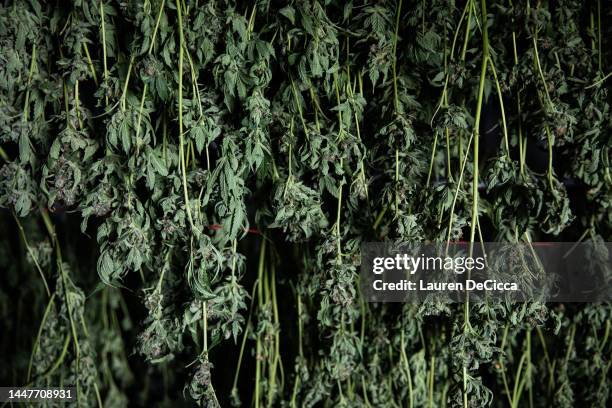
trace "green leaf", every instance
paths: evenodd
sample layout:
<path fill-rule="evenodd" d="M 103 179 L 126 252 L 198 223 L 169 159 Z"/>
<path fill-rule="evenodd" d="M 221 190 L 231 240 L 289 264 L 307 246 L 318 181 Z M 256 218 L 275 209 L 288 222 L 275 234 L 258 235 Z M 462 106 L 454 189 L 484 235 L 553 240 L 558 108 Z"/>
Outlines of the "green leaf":
<path fill-rule="evenodd" d="M 291 6 L 287 6 L 279 10 L 279 13 L 284 16 L 290 20 L 291 24 L 295 25 L 295 9 Z"/>
<path fill-rule="evenodd" d="M 166 177 L 168 174 L 168 170 L 164 162 L 157 154 L 155 150 L 151 149 L 149 151 L 149 158 L 150 162 L 153 166 L 156 172 L 162 176 L 162 177 Z"/>

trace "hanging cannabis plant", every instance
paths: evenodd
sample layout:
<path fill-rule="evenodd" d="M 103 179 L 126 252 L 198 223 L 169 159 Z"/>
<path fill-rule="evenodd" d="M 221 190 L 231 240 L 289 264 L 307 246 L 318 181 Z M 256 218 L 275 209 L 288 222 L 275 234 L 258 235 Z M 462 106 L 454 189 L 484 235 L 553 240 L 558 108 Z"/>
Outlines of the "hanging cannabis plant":
<path fill-rule="evenodd" d="M 586 305 L 529 303 L 397 304 L 366 303 L 359 290 L 360 251 L 363 242 L 534 241 L 611 241 L 612 205 L 610 85 L 612 81 L 612 6 L 601 0 L 270 1 L 192 0 L 3 0 L 0 9 L 0 386 L 76 387 L 76 406 L 435 407 L 538 407 L 609 406 L 612 309 L 609 304 Z"/>

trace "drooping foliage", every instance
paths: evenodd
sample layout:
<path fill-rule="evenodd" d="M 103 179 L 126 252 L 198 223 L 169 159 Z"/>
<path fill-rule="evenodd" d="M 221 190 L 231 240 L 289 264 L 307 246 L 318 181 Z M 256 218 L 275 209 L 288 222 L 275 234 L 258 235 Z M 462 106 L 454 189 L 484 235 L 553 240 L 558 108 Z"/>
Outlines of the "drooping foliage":
<path fill-rule="evenodd" d="M 0 11 L 0 385 L 76 386 L 78 406 L 230 406 L 351 407 L 608 406 L 610 400 L 611 306 L 527 303 L 403 304 L 365 303 L 358 290 L 361 243 L 372 241 L 611 241 L 612 209 L 610 84 L 612 80 L 612 6 L 603 0 L 270 1 L 190 0 L 3 0 Z"/>

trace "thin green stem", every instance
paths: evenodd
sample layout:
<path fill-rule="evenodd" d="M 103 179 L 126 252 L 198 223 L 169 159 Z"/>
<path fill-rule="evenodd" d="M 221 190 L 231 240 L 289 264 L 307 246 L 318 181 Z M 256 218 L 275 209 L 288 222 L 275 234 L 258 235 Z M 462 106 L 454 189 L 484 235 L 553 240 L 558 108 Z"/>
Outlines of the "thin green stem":
<path fill-rule="evenodd" d="M 31 87 L 30 87 L 33 75 L 34 70 L 36 65 L 36 44 L 34 44 L 32 48 L 32 52 L 30 65 L 29 69 L 27 82 L 25 99 L 24 104 L 22 121 L 25 122 L 28 120 L 29 114 L 29 107 L 30 91 Z"/>
<path fill-rule="evenodd" d="M 40 275 L 46 291 L 47 296 L 51 297 L 51 295 L 48 284 L 36 256 L 33 251 L 26 237 L 24 229 L 17 216 L 13 212 L 13 216 L 20 232 L 21 237 L 32 260 L 36 268 Z"/>
<path fill-rule="evenodd" d="M 338 189 L 337 211 L 335 228 L 337 237 L 337 257 L 339 263 L 342 257 L 341 244 L 341 215 L 343 186 L 342 181 Z M 340 160 L 340 166 L 343 167 L 343 157 Z"/>
<path fill-rule="evenodd" d="M 83 42 L 83 48 L 86 55 L 87 62 L 92 75 L 92 79 L 93 79 L 96 86 L 96 88 L 99 84 L 98 83 L 97 75 L 89 52 L 88 47 L 86 42 Z"/>
<path fill-rule="evenodd" d="M 550 189 L 554 192 L 554 184 L 553 179 L 554 181 L 553 168 L 553 149 L 554 139 L 549 127 L 546 123 L 545 130 L 547 135 L 548 149 L 548 165 L 547 176 L 549 184 Z"/>
<path fill-rule="evenodd" d="M 466 34 L 464 38 L 464 42 L 461 55 L 461 61 L 465 61 L 467 49 L 471 31 L 471 26 L 472 12 L 473 8 L 472 3 L 473 0 L 468 0 L 467 4 L 466 2 L 466 7 L 469 7 L 468 13 L 468 17 L 466 27 Z"/>
<path fill-rule="evenodd" d="M 590 89 L 594 87 L 598 86 L 606 80 L 612 76 L 612 72 L 610 72 L 603 77 L 597 81 L 590 85 L 585 87 L 585 89 Z"/>
<path fill-rule="evenodd" d="M 394 205 L 395 211 L 395 217 L 397 217 L 399 213 L 399 190 L 398 192 L 399 184 L 399 150 L 397 147 L 395 150 L 395 207 Z"/>
<path fill-rule="evenodd" d="M 430 366 L 431 364 L 430 374 L 428 380 L 428 406 L 429 408 L 433 408 L 434 406 L 434 392 L 435 370 L 435 355 L 431 355 L 431 361 Z"/>
<path fill-rule="evenodd" d="M 433 146 L 430 159 L 429 168 L 428 174 L 426 182 L 426 188 L 428 188 L 430 184 L 431 175 L 432 173 L 435 155 L 436 151 L 438 136 L 438 132 L 436 131 L 435 133 Z"/>
<path fill-rule="evenodd" d="M 160 1 L 160 6 L 156 20 L 155 27 L 152 35 L 151 42 L 148 52 L 149 56 L 151 54 L 155 44 L 155 41 L 159 26 L 162 14 L 165 4 L 165 0 Z"/>
<path fill-rule="evenodd" d="M 500 83 L 497 74 L 493 61 L 489 57 L 489 61 L 493 74 L 499 101 L 502 121 L 502 126 L 504 139 L 504 143 L 508 159 L 510 159 L 510 155 L 509 140 L 507 126 L 505 111 L 502 94 Z"/>
<path fill-rule="evenodd" d="M 408 404 L 409 408 L 412 408 L 414 405 L 414 395 L 413 390 L 412 377 L 408 359 L 405 348 L 406 347 L 404 338 L 405 336 L 403 329 L 400 336 L 400 356 L 405 373 L 407 377 L 408 385 L 408 396 L 409 400 Z"/>
<path fill-rule="evenodd" d="M 29 361 L 27 373 L 27 377 L 26 382 L 29 382 L 31 378 L 31 373 L 33 361 L 35 355 L 38 349 L 42 333 L 44 326 L 54 302 L 55 296 L 55 292 L 50 298 L 48 303 L 45 309 L 42 320 L 40 324 L 36 339 L 34 345 Z"/>
<path fill-rule="evenodd" d="M 600 73 L 602 70 L 602 34 L 601 11 L 601 0 L 597 0 L 597 28 L 598 56 L 598 66 Z"/>
<path fill-rule="evenodd" d="M 251 301 L 249 309 L 249 315 L 245 327 L 240 349 L 239 356 L 235 373 L 233 383 L 232 392 L 237 392 L 238 382 L 242 362 L 244 354 L 245 346 L 249 331 L 249 325 L 252 319 L 253 311 L 254 313 L 255 291 L 258 286 L 258 281 L 256 281 L 253 286 L 251 293 Z"/>
<path fill-rule="evenodd" d="M 101 0 L 99 5 L 101 24 L 102 41 L 103 61 L 103 76 L 104 84 L 108 87 L 108 77 L 109 75 L 107 63 L 106 35 L 105 22 L 105 14 L 103 1 Z M 109 103 L 108 96 L 108 92 L 105 92 L 105 103 L 107 107 Z"/>
<path fill-rule="evenodd" d="M 121 110 L 124 111 L 126 110 L 126 104 L 128 87 L 132 69 L 134 60 L 134 55 L 132 55 L 129 62 L 125 80 L 120 101 Z"/>
<path fill-rule="evenodd" d="M 534 49 L 534 62 L 542 82 L 542 86 L 548 102 L 551 112 L 555 110 L 553 103 L 548 90 L 548 87 L 543 71 L 540 61 L 538 49 L 537 44 L 537 33 L 535 33 L 532 38 Z"/>
<path fill-rule="evenodd" d="M 398 38 L 399 26 L 402 4 L 402 0 L 399 0 L 397 8 L 396 17 L 395 28 L 393 42 L 393 62 L 392 66 L 393 78 L 394 100 L 394 109 L 397 114 L 399 110 L 399 102 L 397 80 L 397 74 L 396 70 L 397 60 L 397 54 L 396 54 Z"/>
<path fill-rule="evenodd" d="M 513 406 L 513 400 L 510 391 L 507 378 L 506 372 L 506 368 L 503 360 L 505 353 L 505 346 L 509 328 L 508 324 L 506 324 L 503 334 L 500 349 L 500 355 L 499 365 L 505 392 L 508 399 L 509 406 Z"/>
<path fill-rule="evenodd" d="M 179 0 L 176 0 L 176 5 L 178 17 L 179 29 L 179 62 L 178 85 L 178 101 L 179 137 L 179 160 L 181 164 L 182 180 L 183 193 L 187 215 L 192 232 L 197 233 L 192 217 L 187 186 L 187 181 L 184 146 L 183 113 L 183 65 L 185 41 L 184 39 L 182 15 L 182 7 Z"/>
<path fill-rule="evenodd" d="M 480 78 L 473 134 L 474 134 L 473 155 L 473 171 L 472 194 L 473 198 L 472 207 L 472 218 L 470 234 L 470 242 L 474 243 L 478 213 L 478 198 L 479 168 L 478 154 L 479 152 L 479 136 L 485 84 L 486 74 L 488 62 L 488 38 L 486 22 L 483 23 L 483 55 Z M 486 0 L 481 0 L 483 19 L 486 19 Z"/>

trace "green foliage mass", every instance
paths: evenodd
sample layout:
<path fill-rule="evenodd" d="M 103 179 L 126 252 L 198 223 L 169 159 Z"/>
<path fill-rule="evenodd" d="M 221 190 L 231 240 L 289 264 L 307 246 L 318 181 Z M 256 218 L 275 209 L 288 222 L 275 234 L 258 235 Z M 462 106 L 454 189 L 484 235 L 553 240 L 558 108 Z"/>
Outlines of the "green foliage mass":
<path fill-rule="evenodd" d="M 360 247 L 366 241 L 610 241 L 612 237 L 611 118 L 612 6 L 604 0 L 271 1 L 193 0 L 2 0 L 0 16 L 0 386 L 76 386 L 78 406 L 191 406 L 382 407 L 535 407 L 610 406 L 611 305 L 471 303 L 367 304 L 359 294 Z"/>

